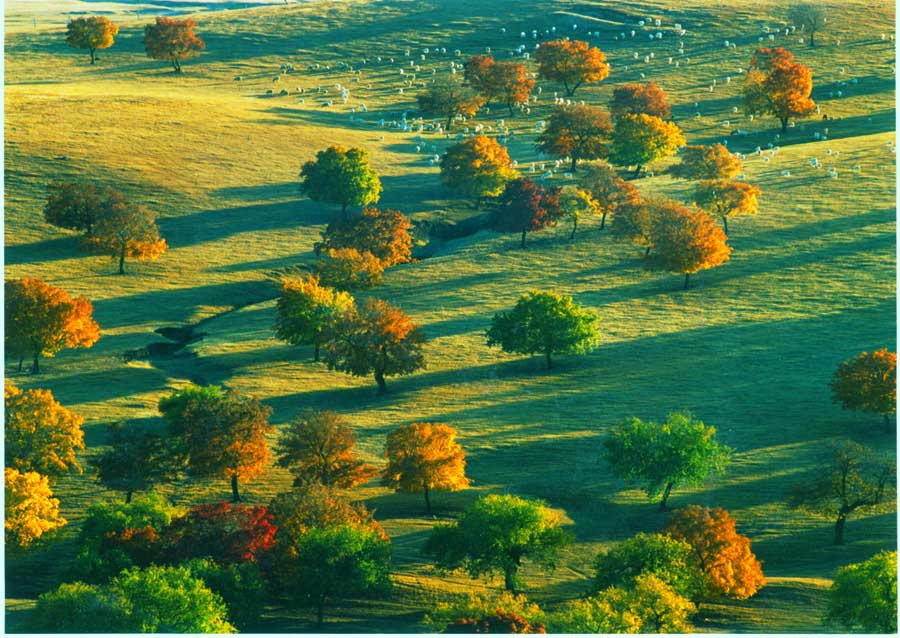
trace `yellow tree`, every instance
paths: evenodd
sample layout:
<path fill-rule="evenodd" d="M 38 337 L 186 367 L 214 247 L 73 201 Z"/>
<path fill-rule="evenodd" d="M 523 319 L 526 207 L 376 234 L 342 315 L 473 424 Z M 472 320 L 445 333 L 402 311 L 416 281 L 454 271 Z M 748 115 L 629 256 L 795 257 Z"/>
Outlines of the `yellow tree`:
<path fill-rule="evenodd" d="M 316 276 L 321 280 L 323 284 L 345 293 L 349 291 L 367 290 L 381 284 L 385 264 L 368 250 L 362 251 L 352 248 L 340 248 L 338 249 L 327 249 L 325 253 L 320 255 L 315 265 Z M 315 354 L 318 362 L 318 347 Z"/>
<path fill-rule="evenodd" d="M 71 470 L 82 472 L 76 457 L 76 450 L 84 448 L 83 417 L 67 409 L 55 401 L 51 392 L 42 388 L 23 391 L 7 380 L 5 386 L 5 464 L 22 472 L 35 471 L 47 476 L 55 476 Z"/>
<path fill-rule="evenodd" d="M 598 48 L 590 46 L 587 42 L 574 40 L 556 40 L 541 44 L 535 55 L 539 73 L 542 78 L 563 84 L 569 97 L 583 84 L 598 82 L 608 77 L 610 70 L 605 54 Z"/>
<path fill-rule="evenodd" d="M 705 212 L 688 208 L 674 202 L 668 202 L 656 207 L 653 212 L 650 232 L 652 245 L 655 251 L 648 264 L 651 268 L 685 274 L 684 290 L 689 289 L 689 276 L 699 271 L 716 267 L 729 260 L 732 248 L 726 244 L 727 236 Z"/>
<path fill-rule="evenodd" d="M 71 18 L 67 26 L 66 42 L 72 48 L 89 49 L 92 66 L 95 62 L 95 50 L 111 47 L 114 43 L 114 37 L 119 33 L 119 27 L 106 17 L 100 16 Z"/>
<path fill-rule="evenodd" d="M 758 49 L 753 59 L 743 87 L 743 101 L 745 113 L 755 115 L 771 114 L 780 120 L 782 133 L 786 132 L 790 118 L 805 117 L 814 112 L 816 106 L 810 95 L 813 87 L 811 70 L 805 66 L 793 61 L 793 56 L 790 52 L 780 48 L 772 49 Z"/>
<path fill-rule="evenodd" d="M 474 198 L 477 206 L 483 197 L 495 197 L 501 194 L 507 182 L 518 177 L 518 172 L 513 168 L 507 149 L 495 140 L 484 135 L 479 135 L 449 147 L 441 160 L 441 180 L 444 185 L 465 195 Z"/>
<path fill-rule="evenodd" d="M 724 180 L 704 180 L 697 186 L 694 196 L 697 205 L 712 215 L 718 216 L 722 219 L 726 236 L 728 232 L 728 218 L 733 216 L 754 215 L 758 213 L 759 207 L 757 197 L 762 193 L 759 188 L 751 184 L 744 182 Z"/>
<path fill-rule="evenodd" d="M 600 211 L 600 205 L 591 195 L 587 190 L 570 185 L 563 188 L 560 194 L 560 209 L 563 215 L 571 218 L 573 223 L 569 239 L 573 239 L 577 230 L 578 223 L 581 218 L 592 215 L 597 215 Z"/>
<path fill-rule="evenodd" d="M 164 254 L 168 247 L 165 240 L 160 238 L 158 229 L 155 222 L 156 215 L 146 207 L 129 202 L 122 194 L 110 189 L 98 211 L 90 234 L 83 239 L 83 245 L 86 249 L 118 258 L 118 273 L 123 275 L 126 256 L 141 260 L 154 260 Z"/>
<path fill-rule="evenodd" d="M 624 114 L 616 120 L 609 155 L 611 163 L 622 166 L 635 166 L 634 178 L 639 175 L 644 165 L 663 158 L 675 155 L 685 143 L 685 139 L 679 127 L 673 123 L 665 121 L 657 117 L 641 113 L 636 115 L 632 114 Z"/>
<path fill-rule="evenodd" d="M 347 292 L 339 292 L 321 285 L 315 275 L 282 280 L 281 295 L 277 301 L 275 331 L 276 337 L 293 345 L 314 345 L 314 361 L 319 361 L 320 348 L 326 329 L 335 322 L 338 315 L 350 309 L 354 303 L 352 298 Z"/>
<path fill-rule="evenodd" d="M 675 539 L 685 541 L 691 546 L 693 554 L 706 577 L 706 594 L 713 597 L 721 595 L 739 599 L 749 598 L 766 584 L 760 563 L 751 550 L 750 539 L 736 532 L 735 522 L 725 509 L 717 508 L 712 509 L 695 505 L 689 505 L 673 513 L 666 528 L 666 532 Z"/>
<path fill-rule="evenodd" d="M 640 202 L 640 197 L 636 188 L 629 183 L 619 177 L 615 170 L 605 162 L 594 162 L 583 167 L 583 173 L 579 181 L 580 188 L 589 194 L 594 201 L 601 216 L 600 230 L 604 229 L 608 216 L 615 215 L 617 210 L 629 206 L 635 206 Z"/>
<path fill-rule="evenodd" d="M 709 145 L 690 145 L 685 147 L 679 163 L 674 165 L 669 169 L 669 173 L 676 177 L 692 180 L 718 180 L 731 179 L 737 176 L 743 169 L 743 164 L 737 155 L 732 153 L 722 143 Z"/>
<path fill-rule="evenodd" d="M 858 356 L 841 363 L 835 373 L 831 382 L 833 401 L 841 404 L 846 409 L 872 412 L 882 415 L 886 429 L 890 427 L 890 415 L 896 414 L 896 353 L 883 348 L 871 353 L 863 352 Z"/>
<path fill-rule="evenodd" d="M 303 164 L 300 174 L 301 182 L 299 191 L 314 201 L 341 204 L 342 218 L 346 219 L 348 206 L 365 206 L 379 202 L 383 188 L 380 179 L 370 164 L 368 153 L 362 148 L 347 148 L 337 145 L 333 145 L 325 149 L 317 152 L 315 160 L 310 160 Z"/>
<path fill-rule="evenodd" d="M 6 467 L 5 472 L 5 524 L 7 548 L 23 549 L 45 534 L 65 525 L 67 521 L 59 515 L 59 500 L 53 497 L 48 478 L 36 472 L 20 473 L 17 469 Z"/>
<path fill-rule="evenodd" d="M 100 329 L 92 317 L 92 303 L 83 297 L 72 298 L 63 289 L 52 286 L 37 278 L 25 277 L 20 280 L 5 280 L 5 343 L 7 351 L 19 359 L 19 370 L 21 370 L 24 357 L 29 355 L 33 356 L 32 373 L 39 373 L 39 356 L 52 356 L 64 347 L 91 347 L 99 338 Z"/>
<path fill-rule="evenodd" d="M 427 513 L 432 514 L 430 495 L 431 491 L 456 491 L 469 486 L 469 480 L 465 475 L 465 453 L 455 439 L 457 431 L 443 423 L 415 423 L 398 428 L 388 435 L 385 454 L 388 464 L 382 475 L 382 483 L 404 493 L 424 493 Z"/>

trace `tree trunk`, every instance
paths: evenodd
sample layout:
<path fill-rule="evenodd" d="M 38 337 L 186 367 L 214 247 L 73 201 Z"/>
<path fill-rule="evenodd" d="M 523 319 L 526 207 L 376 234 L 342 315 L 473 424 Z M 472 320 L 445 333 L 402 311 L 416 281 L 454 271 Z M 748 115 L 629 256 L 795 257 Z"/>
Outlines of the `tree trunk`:
<path fill-rule="evenodd" d="M 131 503 L 133 492 L 132 490 L 127 490 L 126 492 L 125 503 L 127 504 Z"/>
<path fill-rule="evenodd" d="M 545 353 L 546 360 L 547 364 L 547 370 L 552 369 L 553 365 L 552 364 L 552 352 L 548 349 Z"/>
<path fill-rule="evenodd" d="M 324 624 L 324 611 L 325 601 L 324 597 L 320 597 L 317 607 L 317 624 L 321 626 Z"/>
<path fill-rule="evenodd" d="M 891 432 L 891 428 L 890 415 L 888 414 L 884 414 L 883 417 L 883 421 L 884 427 L 887 432 Z"/>
<path fill-rule="evenodd" d="M 600 230 L 604 230 L 605 226 L 606 216 L 607 218 L 607 212 L 603 212 L 601 218 L 601 223 Z"/>
<path fill-rule="evenodd" d="M 844 528 L 846 520 L 846 514 L 840 513 L 837 519 L 834 530 L 834 545 L 844 545 Z"/>
<path fill-rule="evenodd" d="M 810 33 L 810 44 L 811 48 L 816 46 L 814 37 L 815 33 L 815 31 L 811 30 Z"/>
<path fill-rule="evenodd" d="M 314 362 L 319 362 L 320 360 L 320 350 L 321 344 L 319 340 L 317 339 L 314 343 Z"/>
<path fill-rule="evenodd" d="M 781 134 L 785 134 L 787 129 L 788 123 L 788 118 L 786 117 L 782 117 L 781 119 L 780 117 L 781 125 Z"/>
<path fill-rule="evenodd" d="M 573 225 L 571 233 L 569 238 L 570 240 L 574 239 L 574 237 L 576 233 L 578 223 L 578 219 L 577 215 L 573 217 Z"/>
<path fill-rule="evenodd" d="M 521 236 L 521 242 L 520 246 L 523 250 L 526 246 L 526 238 L 527 230 L 523 228 Z"/>
<path fill-rule="evenodd" d="M 728 221 L 726 216 L 722 216 L 722 218 L 724 229 L 726 236 L 728 235 Z"/>
<path fill-rule="evenodd" d="M 684 291 L 689 289 L 689 283 L 690 273 L 685 273 Z"/>
<path fill-rule="evenodd" d="M 17 372 L 22 372 L 23 367 L 24 357 L 19 357 Z"/>
<path fill-rule="evenodd" d="M 645 258 L 649 256 L 651 251 L 651 247 L 647 245 L 644 256 Z"/>
<path fill-rule="evenodd" d="M 571 161 L 571 167 L 570 169 L 572 173 L 576 172 L 577 157 L 573 157 Z"/>
<path fill-rule="evenodd" d="M 517 567 L 513 566 L 514 567 L 509 567 L 504 570 L 504 581 L 505 589 L 510 592 L 514 594 L 516 593 L 515 587 L 516 581 L 516 577 Z"/>
<path fill-rule="evenodd" d="M 635 170 L 632 176 L 632 179 L 637 179 L 640 174 L 642 169 L 642 165 L 637 165 Z"/>
<path fill-rule="evenodd" d="M 509 111 L 509 113 L 510 117 L 514 116 L 513 104 L 514 103 L 510 102 L 507 104 Z"/>
<path fill-rule="evenodd" d="M 383 372 L 379 370 L 374 370 L 374 376 L 375 380 L 378 386 L 378 394 L 383 394 L 387 392 L 387 388 L 383 373 Z"/>
<path fill-rule="evenodd" d="M 667 499 L 668 499 L 672 489 L 674 486 L 674 482 L 669 482 L 666 486 L 662 499 L 660 502 L 659 509 L 660 512 L 666 511 L 668 509 L 667 504 Z"/>
<path fill-rule="evenodd" d="M 449 134 L 451 128 L 453 116 L 452 114 L 447 118 L 446 125 L 446 130 Z"/>
<path fill-rule="evenodd" d="M 95 48 L 89 48 L 91 60 L 91 64 L 94 65 L 95 61 Z"/>
<path fill-rule="evenodd" d="M 37 374 L 40 372 L 39 367 L 39 360 L 40 352 L 36 350 L 33 356 L 33 361 L 32 365 L 31 374 Z"/>
<path fill-rule="evenodd" d="M 433 515 L 432 514 L 432 505 L 430 499 L 430 493 L 429 489 L 426 485 L 424 488 L 424 494 L 426 505 L 426 511 L 429 516 Z"/>
<path fill-rule="evenodd" d="M 238 478 L 236 473 L 233 473 L 231 479 L 232 502 L 236 503 L 240 502 L 240 498 L 238 486 Z"/>
<path fill-rule="evenodd" d="M 119 256 L 119 265 L 118 274 L 124 274 L 125 272 L 124 267 L 126 252 L 127 245 L 123 243 Z"/>

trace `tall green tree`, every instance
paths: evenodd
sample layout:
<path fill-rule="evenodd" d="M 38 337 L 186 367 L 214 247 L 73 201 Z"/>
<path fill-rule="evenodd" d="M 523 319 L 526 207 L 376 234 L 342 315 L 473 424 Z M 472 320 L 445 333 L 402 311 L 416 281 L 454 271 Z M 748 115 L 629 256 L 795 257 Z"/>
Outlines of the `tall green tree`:
<path fill-rule="evenodd" d="M 337 145 L 333 145 L 326 149 L 317 152 L 315 160 L 310 160 L 302 166 L 300 174 L 301 179 L 300 192 L 314 201 L 340 204 L 342 215 L 345 219 L 348 206 L 364 206 L 378 202 L 383 189 L 378 176 L 372 168 L 366 151 L 359 148 L 347 148 Z"/>
<path fill-rule="evenodd" d="M 313 276 L 283 279 L 281 293 L 277 301 L 275 331 L 276 337 L 293 345 L 314 345 L 314 360 L 319 361 L 321 344 L 328 329 L 336 322 L 339 315 L 353 307 L 353 298 L 348 293 L 336 291 L 320 284 L 319 279 Z"/>
<path fill-rule="evenodd" d="M 828 592 L 828 602 L 825 620 L 850 632 L 857 632 L 887 634 L 896 634 L 898 629 L 897 614 L 897 580 L 898 568 L 896 551 L 882 551 L 867 560 L 840 568 Z"/>
<path fill-rule="evenodd" d="M 107 488 L 125 493 L 125 502 L 130 503 L 134 492 L 148 491 L 159 485 L 177 481 L 184 470 L 185 460 L 178 446 L 162 435 L 133 425 L 129 426 L 121 422 L 108 425 L 112 448 L 91 459 L 99 483 Z"/>
<path fill-rule="evenodd" d="M 670 586 L 679 595 L 692 600 L 701 590 L 704 576 L 694 561 L 691 546 L 683 540 L 677 540 L 667 535 L 639 533 L 635 536 L 617 544 L 607 551 L 603 551 L 597 556 L 596 564 L 595 590 L 601 591 L 614 586 L 629 588 L 633 586 L 636 578 L 646 574 L 651 574 Z"/>

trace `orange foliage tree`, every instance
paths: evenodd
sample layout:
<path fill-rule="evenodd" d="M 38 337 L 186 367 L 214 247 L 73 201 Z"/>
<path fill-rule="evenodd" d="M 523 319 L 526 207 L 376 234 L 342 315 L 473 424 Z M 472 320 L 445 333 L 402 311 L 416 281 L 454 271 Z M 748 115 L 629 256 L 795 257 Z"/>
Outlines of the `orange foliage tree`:
<path fill-rule="evenodd" d="M 679 127 L 673 123 L 645 114 L 632 115 L 626 114 L 616 119 L 609 156 L 612 163 L 620 166 L 631 165 L 635 166 L 634 178 L 639 175 L 644 165 L 676 154 L 679 148 L 685 144 L 685 139 Z"/>
<path fill-rule="evenodd" d="M 890 415 L 896 414 L 896 353 L 883 348 L 871 353 L 863 352 L 858 356 L 842 362 L 835 373 L 831 382 L 833 401 L 841 404 L 846 409 L 872 412 L 882 415 L 886 429 L 890 427 Z"/>
<path fill-rule="evenodd" d="M 500 194 L 507 182 L 517 177 L 519 173 L 513 168 L 507 149 L 495 140 L 484 135 L 479 135 L 449 147 L 441 160 L 441 180 L 444 185 L 468 197 L 474 198 L 477 206 L 484 197 L 494 197 Z"/>
<path fill-rule="evenodd" d="M 189 472 L 201 477 L 224 476 L 230 479 L 233 502 L 239 502 L 238 480 L 250 480 L 263 474 L 269 458 L 269 451 L 266 436 L 275 429 L 267 422 L 272 410 L 254 398 L 242 396 L 213 385 L 202 387 L 193 385 L 160 399 L 159 408 L 168 425 L 169 434 L 180 442 L 182 451 L 186 454 Z"/>
<path fill-rule="evenodd" d="M 742 161 L 722 144 L 708 145 L 690 145 L 685 147 L 679 163 L 674 165 L 669 169 L 669 173 L 676 177 L 692 180 L 716 180 L 731 179 L 737 176 L 742 170 L 743 166 Z"/>
<path fill-rule="evenodd" d="M 645 114 L 664 119 L 671 118 L 671 110 L 663 90 L 651 80 L 646 85 L 638 84 L 627 84 L 616 86 L 613 90 L 612 98 L 609 103 L 609 110 L 614 117 L 619 117 L 626 114 Z"/>
<path fill-rule="evenodd" d="M 144 32 L 144 43 L 146 55 L 151 59 L 166 60 L 171 62 L 175 73 L 182 73 L 181 61 L 198 55 L 205 47 L 205 43 L 194 33 L 195 21 L 189 18 L 181 20 L 175 18 L 157 17 L 155 24 L 147 25 Z"/>
<path fill-rule="evenodd" d="M 552 156 L 571 159 L 571 171 L 575 171 L 578 159 L 588 160 L 604 158 L 607 154 L 606 141 L 612 130 L 612 123 L 608 113 L 603 109 L 586 105 L 575 105 L 557 108 L 548 119 L 546 129 L 538 136 L 536 146 L 539 151 Z"/>
<path fill-rule="evenodd" d="M 424 493 L 427 513 L 432 514 L 431 491 L 456 491 L 469 486 L 469 480 L 465 475 L 465 453 L 455 439 L 457 431 L 443 423 L 414 423 L 396 429 L 388 435 L 384 454 L 388 464 L 382 475 L 382 483 L 404 493 Z"/>
<path fill-rule="evenodd" d="M 347 292 L 338 292 L 330 288 L 320 285 L 318 277 L 309 276 L 282 280 L 281 294 L 277 302 L 275 332 L 276 337 L 293 345 L 314 345 L 314 361 L 319 361 L 320 348 L 326 329 L 333 324 L 339 314 L 351 308 L 354 300 Z"/>
<path fill-rule="evenodd" d="M 712 509 L 695 505 L 689 505 L 673 514 L 666 528 L 667 533 L 675 539 L 685 541 L 691 546 L 693 555 L 706 578 L 706 594 L 711 597 L 724 596 L 740 599 L 745 599 L 755 594 L 766 583 L 760 563 L 752 552 L 750 539 L 736 532 L 735 522 L 725 509 L 717 508 Z"/>
<path fill-rule="evenodd" d="M 771 114 L 780 120 L 782 133 L 786 132 L 790 118 L 805 117 L 815 111 L 816 105 L 810 97 L 813 85 L 811 71 L 806 66 L 793 61 L 793 56 L 790 52 L 780 48 L 772 49 L 758 49 L 751 63 L 743 88 L 743 105 L 746 113 L 756 115 Z"/>
<path fill-rule="evenodd" d="M 654 218 L 653 212 L 662 204 L 655 198 L 642 199 L 635 191 L 634 197 L 622 203 L 617 207 L 612 226 L 612 235 L 616 240 L 634 243 L 645 248 L 644 256 L 648 257 L 653 246 L 653 236 L 652 229 Z"/>
<path fill-rule="evenodd" d="M 369 251 L 361 251 L 354 248 L 341 248 L 339 249 L 328 249 L 326 253 L 320 256 L 315 265 L 316 276 L 327 286 L 345 292 L 369 289 L 381 284 L 384 267 L 383 263 Z"/>
<path fill-rule="evenodd" d="M 329 369 L 343 371 L 355 376 L 365 376 L 373 374 L 380 393 L 387 392 L 385 376 L 409 374 L 425 366 L 422 348 L 426 338 L 417 325 L 401 310 L 381 300 L 369 299 L 359 308 L 354 308 L 340 315 L 339 319 L 329 331 L 325 349 L 325 362 Z"/>
<path fill-rule="evenodd" d="M 484 98 L 475 92 L 471 87 L 464 85 L 462 79 L 455 75 L 451 75 L 437 80 L 428 85 L 426 89 L 417 95 L 418 108 L 423 112 L 446 118 L 445 129 L 450 132 L 453 119 L 459 115 L 468 116 L 473 116 L 484 103 Z"/>
<path fill-rule="evenodd" d="M 492 99 L 498 99 L 508 107 L 510 115 L 513 115 L 513 106 L 527 101 L 536 82 L 530 78 L 524 65 L 520 63 L 510 62 L 496 62 L 492 56 L 475 55 L 464 64 L 465 80 L 471 84 L 484 100 L 485 105 L 489 105 Z"/>
<path fill-rule="evenodd" d="M 481 96 L 484 100 L 485 105 L 490 105 L 490 102 L 498 97 L 498 90 L 494 83 L 493 71 L 497 64 L 494 58 L 489 55 L 475 55 L 470 58 L 463 64 L 464 74 L 464 80 L 470 84 Z"/>
<path fill-rule="evenodd" d="M 45 534 L 65 525 L 67 521 L 59 515 L 59 500 L 53 497 L 48 478 L 36 472 L 27 472 L 21 473 L 16 469 L 8 467 L 5 470 L 5 526 L 7 549 L 23 549 Z"/>
<path fill-rule="evenodd" d="M 85 297 L 72 298 L 63 289 L 52 286 L 37 278 L 26 277 L 21 279 L 5 281 L 5 341 L 6 351 L 19 359 L 20 372 L 24 357 L 30 354 L 33 358 L 32 373 L 39 373 L 39 355 L 52 356 L 62 348 L 90 347 L 99 339 L 100 328 L 92 318 L 92 304 Z"/>
<path fill-rule="evenodd" d="M 390 209 L 380 210 L 374 207 L 368 207 L 363 210 L 361 215 L 348 220 L 330 223 L 322 235 L 322 241 L 314 244 L 314 250 L 318 253 L 333 249 L 353 248 L 363 253 L 367 251 L 373 254 L 385 268 L 411 261 L 412 238 L 409 233 L 411 221 L 399 211 Z"/>
<path fill-rule="evenodd" d="M 276 540 L 276 561 L 280 549 L 278 541 L 282 538 L 296 538 L 314 528 L 326 528 L 346 525 L 370 529 L 384 539 L 389 539 L 387 534 L 362 503 L 351 503 L 349 499 L 332 488 L 321 484 L 308 482 L 295 487 L 290 491 L 277 494 L 269 503 L 268 510 L 280 532 Z"/>
<path fill-rule="evenodd" d="M 329 411 L 308 411 L 292 421 L 286 429 L 282 430 L 276 449 L 278 466 L 291 469 L 294 475 L 294 484 L 299 485 L 308 482 L 317 482 L 330 487 L 348 488 L 365 483 L 378 472 L 376 468 L 358 459 L 354 453 L 356 438 L 342 415 Z"/>
<path fill-rule="evenodd" d="M 104 16 L 89 16 L 89 17 L 71 18 L 67 26 L 66 42 L 72 48 L 89 49 L 92 66 L 95 62 L 95 50 L 111 47 L 114 43 L 114 37 L 119 33 L 119 27 Z"/>
<path fill-rule="evenodd" d="M 7 380 L 5 384 L 5 462 L 7 467 L 12 467 L 22 472 L 35 471 L 43 475 L 54 476 L 73 470 L 80 472 L 81 468 L 76 458 L 76 450 L 84 448 L 83 417 L 67 409 L 55 401 L 51 392 L 42 388 L 23 391 Z"/>
<path fill-rule="evenodd" d="M 154 260 L 161 256 L 168 248 L 166 241 L 160 238 L 158 229 L 155 222 L 156 215 L 146 207 L 131 203 L 120 193 L 110 189 L 102 201 L 92 227 L 91 233 L 83 239 L 83 245 L 86 249 L 118 258 L 118 272 L 123 275 L 126 256 L 141 260 Z"/>
<path fill-rule="evenodd" d="M 673 201 L 656 206 L 652 213 L 651 234 L 652 245 L 655 250 L 648 263 L 651 268 L 685 274 L 684 290 L 688 290 L 690 274 L 716 267 L 729 260 L 732 248 L 726 244 L 727 236 L 705 212 L 688 208 Z"/>
<path fill-rule="evenodd" d="M 543 43 L 535 54 L 540 76 L 545 79 L 563 84 L 567 94 L 571 96 L 582 84 L 603 81 L 609 74 L 610 68 L 606 61 L 606 55 L 598 48 L 589 46 L 588 42 L 573 40 L 556 40 Z"/>
<path fill-rule="evenodd" d="M 615 170 L 608 164 L 604 162 L 594 162 L 583 167 L 583 174 L 579 180 L 580 187 L 588 193 L 596 203 L 601 216 L 601 224 L 600 229 L 604 230 L 608 215 L 615 215 L 618 209 L 630 205 L 636 205 L 640 199 L 637 189 L 629 183 L 619 177 Z"/>
<path fill-rule="evenodd" d="M 724 180 L 704 180 L 698 185 L 695 191 L 694 198 L 697 205 L 711 214 L 718 216 L 722 219 L 726 236 L 728 232 L 728 218 L 732 216 L 757 214 L 759 209 L 757 197 L 761 194 L 761 189 L 751 184 L 744 182 Z"/>

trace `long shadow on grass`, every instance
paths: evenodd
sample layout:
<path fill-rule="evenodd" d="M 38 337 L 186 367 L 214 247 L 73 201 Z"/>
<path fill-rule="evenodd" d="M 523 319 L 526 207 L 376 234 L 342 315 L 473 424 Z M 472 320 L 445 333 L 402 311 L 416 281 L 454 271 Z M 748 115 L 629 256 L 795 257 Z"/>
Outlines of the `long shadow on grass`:
<path fill-rule="evenodd" d="M 77 257 L 83 255 L 79 249 L 79 237 L 68 236 L 34 242 L 26 244 L 19 244 L 5 247 L 4 252 L 5 261 L 9 265 L 55 261 Z"/>

